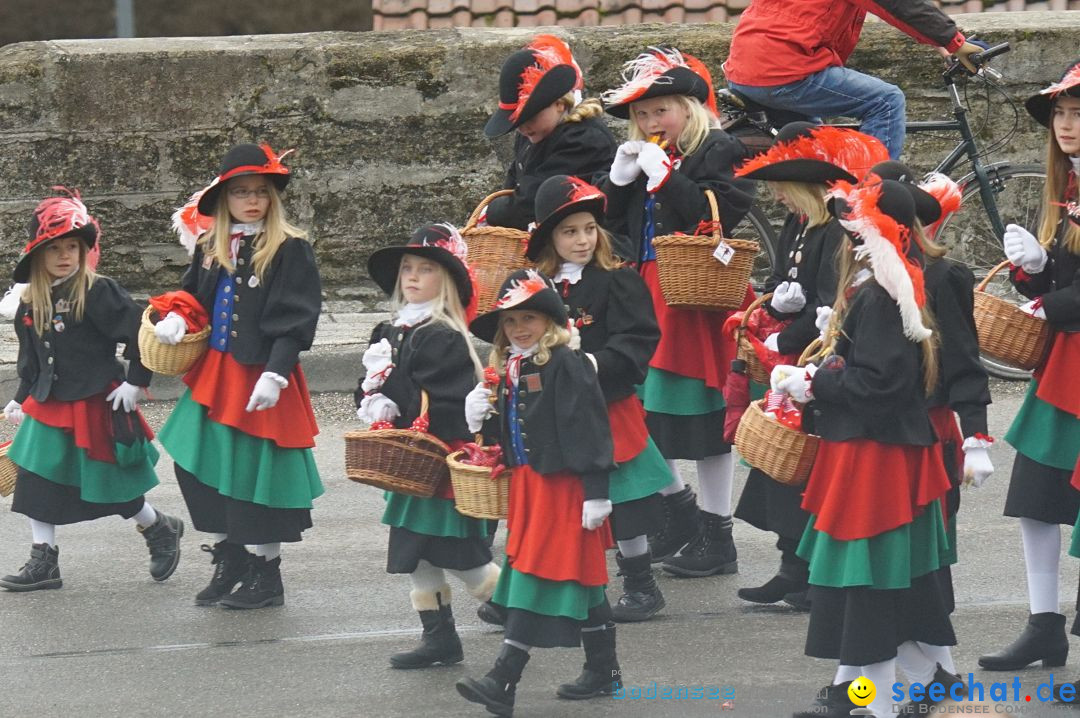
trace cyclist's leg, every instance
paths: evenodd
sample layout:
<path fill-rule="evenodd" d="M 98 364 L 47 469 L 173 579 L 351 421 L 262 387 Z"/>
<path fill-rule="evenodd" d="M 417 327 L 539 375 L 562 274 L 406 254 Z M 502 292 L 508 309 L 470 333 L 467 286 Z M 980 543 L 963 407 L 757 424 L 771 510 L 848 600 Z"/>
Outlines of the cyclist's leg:
<path fill-rule="evenodd" d="M 829 67 L 797 82 L 771 87 L 753 87 L 730 83 L 732 89 L 763 105 L 798 112 L 811 116 L 824 117 L 841 115 L 861 119 L 863 131 L 881 140 L 889 151 L 890 157 L 898 158 L 902 150 L 905 131 L 905 98 L 900 89 L 875 77 L 842 67 Z"/>

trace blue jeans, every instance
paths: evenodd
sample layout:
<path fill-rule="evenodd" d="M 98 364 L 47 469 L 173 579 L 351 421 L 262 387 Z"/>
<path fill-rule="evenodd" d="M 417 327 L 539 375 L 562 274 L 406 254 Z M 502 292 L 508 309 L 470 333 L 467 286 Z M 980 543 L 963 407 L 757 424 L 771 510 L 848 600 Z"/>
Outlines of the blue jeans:
<path fill-rule="evenodd" d="M 902 151 L 905 134 L 905 98 L 900 88 L 876 78 L 844 67 L 829 67 L 793 83 L 768 87 L 750 86 L 729 82 L 729 88 L 763 106 L 800 113 L 815 118 L 837 116 L 853 117 L 862 121 L 862 131 L 881 140 L 888 150 L 891 159 L 898 160 Z"/>

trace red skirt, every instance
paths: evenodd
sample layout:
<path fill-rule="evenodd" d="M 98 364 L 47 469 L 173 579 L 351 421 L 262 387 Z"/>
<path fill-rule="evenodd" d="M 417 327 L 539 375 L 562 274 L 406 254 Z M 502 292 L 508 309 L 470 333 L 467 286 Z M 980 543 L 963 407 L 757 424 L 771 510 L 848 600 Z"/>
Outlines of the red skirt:
<path fill-rule="evenodd" d="M 931 446 L 891 445 L 865 439 L 854 439 L 840 442 L 822 440 L 804 493 L 802 508 L 816 516 L 814 528 L 824 532 L 834 539 L 846 541 L 872 537 L 910 523 L 927 505 L 943 496 L 951 487 L 943 462 L 940 443 Z"/>
<path fill-rule="evenodd" d="M 264 365 L 245 365 L 238 362 L 230 354 L 210 349 L 182 379 L 190 387 L 192 399 L 207 408 L 207 416 L 211 421 L 234 428 L 248 435 L 271 440 L 281 448 L 314 448 L 318 428 L 311 406 L 306 380 L 299 363 L 288 378 L 289 386 L 282 390 L 277 404 L 271 409 L 249 412 L 245 410 L 255 385 L 265 370 Z"/>
<path fill-rule="evenodd" d="M 1080 384 L 1076 380 L 1075 371 L 1080 365 L 1080 333 L 1057 332 L 1053 338 L 1049 354 L 1045 362 L 1035 373 L 1038 384 L 1036 396 L 1051 405 L 1080 419 Z"/>
<path fill-rule="evenodd" d="M 612 402 L 607 406 L 612 438 L 614 443 L 614 460 L 616 464 L 626 463 L 640 454 L 646 447 L 649 436 L 645 421 L 646 413 L 638 397 L 633 395 Z"/>
<path fill-rule="evenodd" d="M 722 392 L 736 349 L 733 337 L 723 333 L 723 324 L 731 312 L 721 311 L 715 312 L 672 308 L 665 304 L 655 261 L 644 261 L 640 269 L 641 275 L 650 291 L 656 316 L 661 330 L 660 340 L 649 366 L 682 376 L 702 380 L 709 387 Z M 756 298 L 749 284 L 741 309 L 745 309 Z"/>
<path fill-rule="evenodd" d="M 22 404 L 23 413 L 48 426 L 62 429 L 72 434 L 76 446 L 86 451 L 89 459 L 109 463 L 116 463 L 112 428 L 111 405 L 104 397 L 119 384 L 115 382 L 103 392 L 77 401 L 62 401 L 51 398 L 42 403 L 29 396 Z M 149 442 L 155 435 L 140 412 L 135 410 Z"/>
<path fill-rule="evenodd" d="M 956 417 L 953 411 L 946 406 L 940 406 L 929 409 L 929 417 L 936 433 L 941 447 L 950 442 L 954 442 L 954 465 L 962 468 L 964 463 L 964 454 L 962 446 L 964 439 L 960 431 Z"/>
<path fill-rule="evenodd" d="M 513 468 L 510 488 L 506 551 L 509 563 L 517 571 L 550 581 L 572 581 L 587 586 L 604 586 L 608 581 L 605 552 L 613 543 L 609 524 L 606 520 L 598 530 L 588 531 L 582 527 L 583 484 L 578 476 L 565 472 L 542 475 L 526 465 Z"/>

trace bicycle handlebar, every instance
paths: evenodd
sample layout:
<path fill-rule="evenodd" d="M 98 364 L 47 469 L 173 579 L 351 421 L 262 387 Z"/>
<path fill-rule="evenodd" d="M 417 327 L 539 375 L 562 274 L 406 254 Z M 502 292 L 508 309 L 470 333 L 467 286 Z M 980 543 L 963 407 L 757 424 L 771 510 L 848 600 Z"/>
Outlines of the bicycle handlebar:
<path fill-rule="evenodd" d="M 1007 41 L 998 45 L 989 48 L 979 53 L 972 55 L 970 59 L 977 66 L 981 66 L 994 57 L 998 55 L 1003 54 L 1011 50 L 1011 46 Z"/>

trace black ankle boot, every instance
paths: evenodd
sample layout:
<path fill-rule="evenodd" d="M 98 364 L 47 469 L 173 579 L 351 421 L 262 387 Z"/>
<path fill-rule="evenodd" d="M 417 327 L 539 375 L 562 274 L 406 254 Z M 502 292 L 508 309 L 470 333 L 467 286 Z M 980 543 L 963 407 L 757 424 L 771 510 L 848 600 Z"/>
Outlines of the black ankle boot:
<path fill-rule="evenodd" d="M 954 685 L 959 684 L 963 686 L 964 682 L 960 675 L 947 672 L 937 663 L 935 673 L 930 683 L 926 687 L 929 692 L 929 686 L 937 683 L 942 685 L 944 689 L 944 697 L 941 701 L 932 699 L 925 693 L 921 699 L 909 701 L 897 709 L 897 715 L 928 715 L 933 711 L 931 707 L 937 705 L 943 701 L 951 700 L 951 692 Z"/>
<path fill-rule="evenodd" d="M 793 592 L 785 595 L 783 599 L 784 603 L 797 611 L 808 612 L 811 610 L 811 604 L 809 588 L 807 587 L 799 591 Z"/>
<path fill-rule="evenodd" d="M 699 511 L 694 492 L 688 486 L 674 494 L 662 497 L 663 522 L 659 531 L 648 538 L 652 563 L 660 562 L 674 555 L 694 537 L 697 524 Z"/>
<path fill-rule="evenodd" d="M 686 577 L 700 577 L 718 574 L 729 574 L 737 572 L 737 556 L 732 536 L 732 517 L 714 514 L 701 510 L 697 536 L 675 556 L 664 561 L 663 569 L 674 575 Z"/>
<path fill-rule="evenodd" d="M 489 600 L 480 604 L 477 609 L 477 616 L 483 621 L 491 625 L 504 626 L 507 615 L 506 610 L 503 606 L 493 603 Z"/>
<path fill-rule="evenodd" d="M 58 548 L 45 543 L 32 544 L 29 561 L 22 566 L 18 574 L 5 576 L 0 579 L 0 586 L 10 591 L 23 592 L 48 589 L 58 589 L 62 587 L 62 581 L 58 565 Z"/>
<path fill-rule="evenodd" d="M 1065 618 L 1062 614 L 1047 612 L 1030 615 L 1028 622 L 1018 639 L 999 652 L 981 656 L 978 660 L 979 665 L 986 670 L 1015 671 L 1041 659 L 1045 668 L 1064 666 L 1067 659 L 1069 648 L 1068 640 L 1065 630 Z"/>
<path fill-rule="evenodd" d="M 461 662 L 463 658 L 462 644 L 457 633 L 447 590 L 447 602 L 443 603 L 443 592 L 436 592 L 425 596 L 434 600 L 437 610 L 418 610 L 423 629 L 419 646 L 410 651 L 395 653 L 390 658 L 391 667 L 399 669 L 410 669 L 427 667 L 436 664 L 449 665 Z M 417 603 L 414 593 L 414 605 Z"/>
<path fill-rule="evenodd" d="M 184 522 L 180 519 L 158 511 L 156 521 L 149 527 L 136 527 L 143 536 L 150 553 L 150 574 L 155 581 L 164 581 L 172 575 L 178 564 L 180 557 L 180 539 L 184 533 Z"/>
<path fill-rule="evenodd" d="M 240 587 L 220 600 L 222 606 L 235 609 L 254 609 L 271 606 L 279 606 L 284 604 L 284 592 L 280 572 L 280 556 L 270 561 L 264 556 L 253 556 L 250 561 L 248 571 Z"/>
<path fill-rule="evenodd" d="M 617 622 L 635 622 L 648 620 L 665 606 L 665 600 L 652 574 L 651 559 L 648 553 L 627 559 L 617 552 L 616 557 L 620 575 L 624 577 L 623 586 L 624 593 L 612 608 L 612 619 Z"/>
<path fill-rule="evenodd" d="M 456 688 L 460 695 L 472 702 L 483 704 L 491 714 L 506 717 L 512 716 L 517 684 L 530 657 L 528 652 L 504 643 L 493 667 L 482 679 L 463 678 L 456 683 Z"/>
<path fill-rule="evenodd" d="M 749 588 L 740 588 L 737 592 L 738 597 L 749 602 L 764 604 L 771 604 L 779 602 L 790 593 L 805 589 L 805 585 L 782 576 L 777 575 L 761 586 Z"/>
<path fill-rule="evenodd" d="M 610 622 L 604 630 L 592 631 L 583 631 L 581 635 L 586 659 L 581 673 L 574 682 L 560 685 L 557 691 L 557 696 L 564 699 L 577 700 L 613 694 L 616 689 L 621 687 L 621 672 L 616 655 L 616 626 Z"/>
<path fill-rule="evenodd" d="M 847 718 L 852 710 L 858 708 L 849 698 L 848 691 L 851 681 L 847 681 L 837 685 L 829 685 L 819 690 L 813 706 L 807 710 L 793 713 L 791 718 Z"/>
<path fill-rule="evenodd" d="M 198 606 L 216 605 L 220 599 L 232 592 L 236 585 L 242 581 L 248 571 L 252 556 L 243 545 L 225 541 L 215 543 L 213 547 L 203 544 L 201 550 L 212 554 L 212 565 L 214 565 L 214 572 L 209 585 L 197 594 L 195 602 Z"/>

